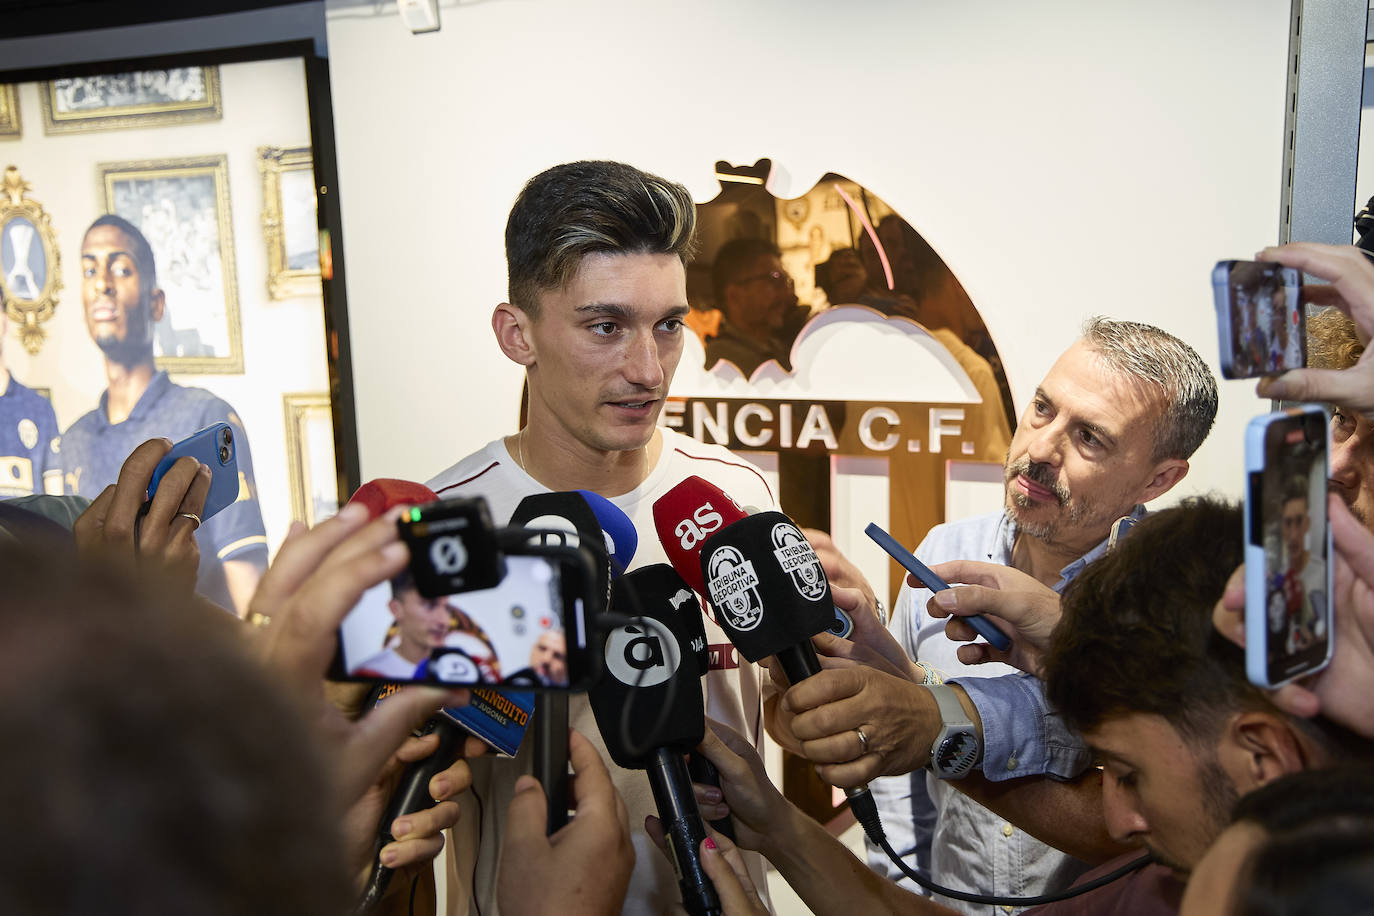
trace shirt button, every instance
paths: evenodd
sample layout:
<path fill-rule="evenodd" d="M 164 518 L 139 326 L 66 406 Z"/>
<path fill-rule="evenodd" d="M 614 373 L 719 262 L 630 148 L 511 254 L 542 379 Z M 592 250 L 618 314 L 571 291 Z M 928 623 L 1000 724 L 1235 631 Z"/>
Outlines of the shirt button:
<path fill-rule="evenodd" d="M 1009 837 L 1013 836 L 1014 830 L 1014 826 L 1010 823 L 1004 823 L 1002 831 L 1005 837 Z"/>
<path fill-rule="evenodd" d="M 1016 769 L 1018 763 L 1017 759 L 1013 755 L 1007 759 L 1006 768 L 1008 771 L 1012 771 Z"/>

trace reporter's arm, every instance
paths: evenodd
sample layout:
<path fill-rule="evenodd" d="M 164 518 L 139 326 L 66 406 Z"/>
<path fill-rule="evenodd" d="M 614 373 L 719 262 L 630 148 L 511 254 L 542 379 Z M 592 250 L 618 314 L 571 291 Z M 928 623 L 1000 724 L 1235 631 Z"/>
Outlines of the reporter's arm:
<path fill-rule="evenodd" d="M 762 763 L 744 737 L 717 723 L 712 723 L 700 748 L 721 773 L 721 790 L 735 820 L 740 845 L 760 851 L 769 859 L 814 914 L 842 916 L 878 912 L 950 915 L 955 912 L 907 891 L 870 870 L 819 824 L 783 798 L 764 773 Z"/>

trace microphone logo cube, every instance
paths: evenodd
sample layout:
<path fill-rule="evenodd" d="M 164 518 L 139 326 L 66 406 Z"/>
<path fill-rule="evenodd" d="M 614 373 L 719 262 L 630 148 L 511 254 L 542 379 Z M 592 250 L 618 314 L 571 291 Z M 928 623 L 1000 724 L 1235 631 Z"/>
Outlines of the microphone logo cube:
<path fill-rule="evenodd" d="M 708 502 L 694 510 L 691 518 L 684 519 L 677 524 L 674 531 L 684 551 L 690 551 L 694 548 L 710 534 L 722 526 L 724 517 Z"/>
<path fill-rule="evenodd" d="M 772 529 L 771 538 L 775 548 L 773 552 L 781 569 L 789 574 L 796 589 L 804 598 L 813 601 L 821 600 L 828 592 L 827 581 L 818 557 L 813 548 L 798 529 L 792 524 L 784 522 L 776 524 Z"/>
<path fill-rule="evenodd" d="M 755 571 L 752 561 L 746 560 L 738 549 L 730 545 L 723 545 L 712 552 L 708 561 L 708 588 L 712 604 L 723 614 L 732 628 L 739 631 L 753 630 L 763 618 L 763 604 L 758 590 L 759 578 Z"/>

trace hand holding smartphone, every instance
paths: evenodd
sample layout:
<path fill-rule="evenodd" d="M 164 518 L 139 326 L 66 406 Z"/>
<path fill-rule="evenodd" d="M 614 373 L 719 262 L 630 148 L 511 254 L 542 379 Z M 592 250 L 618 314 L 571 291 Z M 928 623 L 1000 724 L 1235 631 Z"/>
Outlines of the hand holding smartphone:
<path fill-rule="evenodd" d="M 1328 466 L 1328 429 L 1324 410 L 1315 404 L 1303 406 L 1254 418 L 1246 431 L 1246 461 L 1248 490 L 1245 504 L 1246 654 L 1247 678 L 1259 687 L 1274 687 L 1324 668 L 1331 658 L 1331 535 L 1326 509 Z"/>
<path fill-rule="evenodd" d="M 869 523 L 864 532 L 932 592 L 949 589 L 949 585 L 906 549 L 887 532 L 875 523 Z M 982 615 L 977 614 L 961 617 L 994 648 L 1005 652 L 1011 648 L 1011 639 Z"/>
<path fill-rule="evenodd" d="M 149 482 L 145 506 L 151 502 L 163 477 L 180 458 L 190 456 L 211 469 L 211 483 L 200 517 L 202 523 L 236 500 L 240 491 L 233 430 L 227 422 L 220 422 L 211 425 L 174 444 L 171 449 L 157 464 Z"/>

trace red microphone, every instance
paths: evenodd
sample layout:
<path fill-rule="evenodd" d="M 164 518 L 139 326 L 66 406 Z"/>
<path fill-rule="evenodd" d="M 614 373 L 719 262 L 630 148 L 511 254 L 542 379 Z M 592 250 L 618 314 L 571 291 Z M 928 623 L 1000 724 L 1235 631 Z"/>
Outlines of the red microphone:
<path fill-rule="evenodd" d="M 425 505 L 439 500 L 437 494 L 425 485 L 410 481 L 388 478 L 379 478 L 368 482 L 359 487 L 348 501 L 349 504 L 362 504 L 369 510 L 370 518 L 374 519 L 397 505 Z"/>
<path fill-rule="evenodd" d="M 720 488 L 697 476 L 689 476 L 677 484 L 654 503 L 652 511 L 656 530 L 671 565 L 693 590 L 704 596 L 706 591 L 700 563 L 701 545 L 711 534 L 747 517 L 747 513 Z"/>

